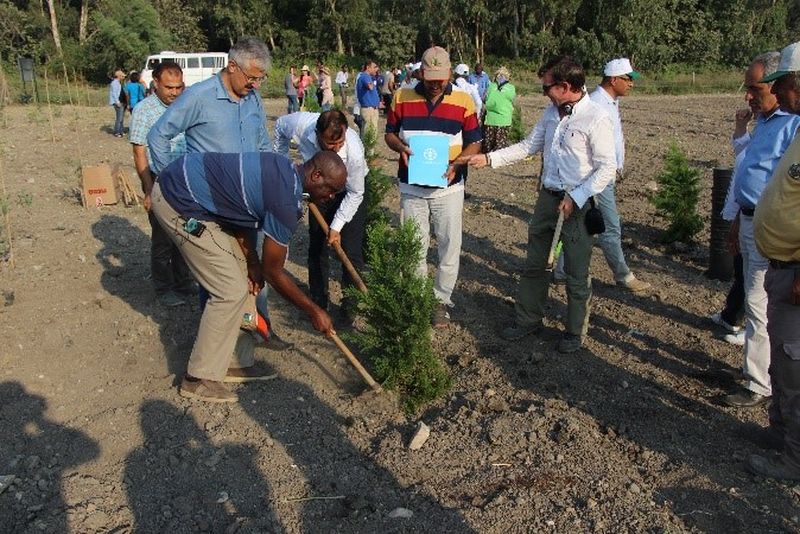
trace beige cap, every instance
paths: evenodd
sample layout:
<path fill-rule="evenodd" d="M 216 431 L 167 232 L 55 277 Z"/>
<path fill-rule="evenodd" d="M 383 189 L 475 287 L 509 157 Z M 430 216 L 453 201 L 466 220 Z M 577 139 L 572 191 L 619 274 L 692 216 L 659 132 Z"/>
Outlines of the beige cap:
<path fill-rule="evenodd" d="M 301 69 L 301 71 L 310 71 L 310 70 L 307 64 L 304 64 Z"/>
<path fill-rule="evenodd" d="M 508 69 L 504 66 L 500 66 L 502 67 L 498 68 L 495 74 L 496 78 L 498 76 L 503 76 L 507 79 L 510 79 L 510 73 Z"/>
<path fill-rule="evenodd" d="M 451 64 L 448 52 L 443 47 L 434 46 L 425 51 L 422 57 L 422 64 L 423 78 L 426 80 L 448 80 L 451 75 Z"/>

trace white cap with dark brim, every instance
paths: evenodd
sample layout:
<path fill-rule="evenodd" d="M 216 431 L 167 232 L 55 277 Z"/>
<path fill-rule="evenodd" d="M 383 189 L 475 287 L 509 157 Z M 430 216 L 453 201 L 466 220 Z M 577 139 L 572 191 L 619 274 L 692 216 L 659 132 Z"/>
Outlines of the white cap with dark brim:
<path fill-rule="evenodd" d="M 800 71 L 800 42 L 796 42 L 785 47 L 781 52 L 781 56 L 777 71 L 764 77 L 760 82 L 763 83 L 768 83 L 793 72 Z"/>
<path fill-rule="evenodd" d="M 639 79 L 641 75 L 633 69 L 629 59 L 627 58 L 619 58 L 610 61 L 605 65 L 603 75 L 608 77 L 629 76 L 634 80 Z"/>

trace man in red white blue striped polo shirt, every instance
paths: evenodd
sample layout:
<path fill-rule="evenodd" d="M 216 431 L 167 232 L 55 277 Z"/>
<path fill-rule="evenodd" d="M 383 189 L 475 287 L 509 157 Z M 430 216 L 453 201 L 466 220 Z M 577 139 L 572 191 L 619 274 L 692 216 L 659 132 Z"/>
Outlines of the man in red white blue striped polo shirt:
<path fill-rule="evenodd" d="M 481 134 L 473 102 L 468 93 L 454 89 L 451 83 L 451 65 L 448 52 L 440 47 L 431 47 L 422 56 L 422 82 L 413 88 L 404 88 L 396 92 L 387 119 L 385 140 L 389 148 L 400 154 L 398 176 L 400 182 L 401 206 L 404 219 L 410 218 L 416 222 L 423 247 L 423 256 L 418 269 L 420 276 L 427 276 L 427 255 L 431 220 L 437 238 L 439 262 L 433 291 L 440 303 L 431 319 L 436 328 L 446 327 L 450 320 L 448 308 L 453 306 L 451 297 L 458 275 L 462 238 L 462 219 L 465 166 L 461 163 L 480 150 Z M 410 154 L 409 137 L 420 135 L 441 134 L 449 136 L 449 165 L 446 174 L 449 184 L 444 188 L 415 185 L 413 177 L 410 184 L 408 161 Z"/>

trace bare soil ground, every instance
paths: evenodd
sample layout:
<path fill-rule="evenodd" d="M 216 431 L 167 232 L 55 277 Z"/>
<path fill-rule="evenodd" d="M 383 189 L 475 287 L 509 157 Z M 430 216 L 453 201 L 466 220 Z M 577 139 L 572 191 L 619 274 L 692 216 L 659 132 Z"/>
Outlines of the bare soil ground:
<path fill-rule="evenodd" d="M 623 117 L 628 145 L 628 174 L 617 187 L 627 259 L 636 275 L 655 286 L 649 294 L 635 297 L 616 288 L 599 250 L 593 259 L 594 297 L 589 338 L 581 352 L 566 357 L 554 351 L 565 307 L 564 288 L 552 288 L 546 334 L 517 343 L 504 343 L 495 333 L 512 318 L 511 304 L 524 255 L 538 159 L 497 171 L 472 171 L 468 187 L 474 197 L 466 203 L 462 270 L 455 294 L 454 325 L 434 334 L 435 347 L 455 378 L 450 394 L 413 417 L 404 415 L 391 395 L 371 395 L 332 344 L 316 334 L 300 313 L 277 297 L 272 300 L 276 330 L 297 347 L 283 354 L 259 349 L 259 356 L 280 374 L 273 382 L 237 387 L 241 402 L 223 407 L 188 401 L 176 395 L 198 323 L 197 305 L 167 310 L 156 305 L 149 279 L 149 226 L 143 210 L 119 206 L 83 210 L 75 193 L 80 163 L 131 162 L 130 144 L 109 135 L 110 109 L 61 107 L 55 110 L 53 142 L 46 108 L 11 107 L 1 128 L 2 168 L 10 197 L 16 267 L 0 264 L 0 475 L 16 475 L 12 485 L 0 493 L 0 532 L 679 532 L 798 532 L 800 487 L 754 478 L 742 468 L 748 454 L 761 451 L 752 441 L 753 432 L 766 424 L 765 409 L 737 410 L 720 406 L 717 398 L 733 385 L 706 375 L 707 369 L 738 369 L 742 350 L 725 344 L 706 317 L 721 308 L 727 284 L 707 279 L 711 167 L 731 164 L 729 141 L 734 110 L 742 103 L 737 96 L 631 97 L 624 100 Z M 696 246 L 676 250 L 657 243 L 662 225 L 646 198 L 670 139 L 676 139 L 704 174 L 706 227 Z M 290 270 L 303 282 L 307 231 L 301 227 L 292 246 Z M 418 419 L 431 426 L 431 438 L 419 452 L 406 448 Z M 526 124 L 531 125 L 544 105 L 544 97 L 523 98 Z M 283 101 L 267 102 L 271 117 L 283 112 Z M 414 512 L 410 518 L 389 516 L 398 506 Z M 399 201 L 395 190 L 386 204 L 396 214 Z M 390 170 L 395 159 L 383 147 Z"/>

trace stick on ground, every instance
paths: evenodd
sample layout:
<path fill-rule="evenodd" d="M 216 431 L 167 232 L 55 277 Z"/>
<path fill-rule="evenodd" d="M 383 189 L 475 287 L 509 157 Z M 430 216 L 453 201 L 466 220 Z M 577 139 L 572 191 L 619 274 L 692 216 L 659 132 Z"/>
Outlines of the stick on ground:
<path fill-rule="evenodd" d="M 49 120 L 51 131 L 51 135 L 53 143 L 56 143 L 56 139 L 54 127 L 54 122 L 51 103 L 50 98 L 48 78 L 48 71 L 45 67 L 44 72 L 45 86 L 48 109 Z"/>

